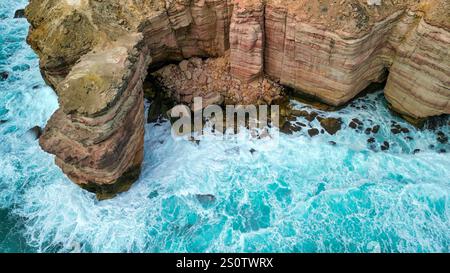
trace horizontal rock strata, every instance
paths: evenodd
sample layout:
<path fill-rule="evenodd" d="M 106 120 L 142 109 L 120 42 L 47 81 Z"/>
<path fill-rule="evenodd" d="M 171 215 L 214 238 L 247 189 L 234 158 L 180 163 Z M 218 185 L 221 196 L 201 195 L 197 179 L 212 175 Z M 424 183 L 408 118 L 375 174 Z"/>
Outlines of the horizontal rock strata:
<path fill-rule="evenodd" d="M 92 191 L 106 195 L 127 189 L 130 183 L 137 179 L 142 160 L 144 115 L 142 83 L 149 68 L 156 72 L 178 100 L 189 104 L 193 96 L 199 95 L 210 101 L 218 101 L 222 98 L 239 103 L 270 103 L 281 94 L 279 84 L 291 87 L 298 92 L 336 106 L 346 103 L 371 83 L 386 81 L 385 95 L 392 109 L 409 118 L 418 119 L 450 113 L 450 2 L 446 0 L 406 0 L 384 1 L 348 0 L 335 1 L 283 0 L 109 0 L 31 0 L 25 12 L 31 25 L 28 41 L 40 58 L 41 71 L 47 83 L 54 88 L 59 97 L 60 108 L 49 121 L 40 140 L 43 149 L 56 155 L 56 162 L 73 181 Z M 178 65 L 171 65 L 160 70 L 163 65 L 186 60 Z M 216 57 L 206 61 L 194 57 Z"/>

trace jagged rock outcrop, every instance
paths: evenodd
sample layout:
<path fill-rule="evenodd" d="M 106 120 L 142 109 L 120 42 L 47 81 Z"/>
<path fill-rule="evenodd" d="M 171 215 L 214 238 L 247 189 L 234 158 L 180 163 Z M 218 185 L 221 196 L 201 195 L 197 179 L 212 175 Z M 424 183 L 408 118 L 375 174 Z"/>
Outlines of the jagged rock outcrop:
<path fill-rule="evenodd" d="M 25 12 L 31 25 L 28 41 L 40 58 L 41 71 L 47 83 L 54 88 L 59 97 L 60 108 L 49 121 L 40 141 L 44 150 L 56 155 L 56 162 L 73 181 L 87 189 L 107 196 L 126 189 L 138 176 L 143 153 L 144 113 L 142 84 L 149 67 L 156 72 L 179 101 L 189 103 L 195 94 L 210 100 L 221 97 L 240 103 L 269 103 L 281 93 L 279 83 L 332 105 L 340 105 L 346 103 L 372 82 L 387 81 L 385 94 L 393 109 L 406 117 L 417 119 L 450 113 L 450 2 L 446 0 L 407 0 L 385 1 L 350 0 L 331 1 L 287 0 L 93 0 L 31 0 Z M 167 63 L 185 60 L 189 61 L 157 70 Z M 213 60 L 202 61 L 191 57 L 220 57 Z"/>

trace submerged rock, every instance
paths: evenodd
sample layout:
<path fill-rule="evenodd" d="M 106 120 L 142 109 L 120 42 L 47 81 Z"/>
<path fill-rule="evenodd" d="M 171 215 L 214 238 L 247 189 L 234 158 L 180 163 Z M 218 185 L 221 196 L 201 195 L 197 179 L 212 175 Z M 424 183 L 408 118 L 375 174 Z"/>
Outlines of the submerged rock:
<path fill-rule="evenodd" d="M 358 125 L 359 124 L 354 123 L 356 122 L 351 121 L 348 126 L 353 129 L 357 129 Z"/>
<path fill-rule="evenodd" d="M 449 143 L 448 142 L 448 137 L 441 131 L 440 130 L 437 134 L 437 141 L 443 144 Z"/>
<path fill-rule="evenodd" d="M 397 128 L 392 128 L 391 131 L 393 134 L 397 134 L 401 133 L 401 130 Z"/>
<path fill-rule="evenodd" d="M 356 118 L 353 118 L 350 122 L 348 126 L 353 129 L 361 128 L 363 126 L 363 122 Z"/>
<path fill-rule="evenodd" d="M 281 132 L 287 134 L 292 134 L 301 130 L 302 128 L 288 121 L 287 123 L 286 121 L 280 129 Z"/>
<path fill-rule="evenodd" d="M 389 142 L 386 141 L 385 140 L 381 146 L 381 150 L 384 151 L 389 150 L 390 146 Z"/>
<path fill-rule="evenodd" d="M 213 205 L 216 200 L 216 197 L 214 195 L 210 194 L 196 194 L 195 196 L 196 198 L 203 207 L 208 207 Z"/>
<path fill-rule="evenodd" d="M 431 130 L 437 130 L 437 129 L 447 125 L 450 126 L 450 121 L 448 113 L 447 115 L 434 116 L 427 119 L 424 123 L 424 128 Z"/>
<path fill-rule="evenodd" d="M 7 80 L 9 76 L 9 73 L 7 71 L 4 71 L 0 72 L 0 80 L 3 81 Z"/>
<path fill-rule="evenodd" d="M 312 122 L 318 115 L 318 113 L 313 111 L 309 112 L 305 110 L 292 110 L 291 113 L 294 116 L 300 117 L 304 117 L 307 121 Z"/>
<path fill-rule="evenodd" d="M 313 129 L 309 129 L 308 132 L 309 136 L 312 137 L 319 135 L 319 130 L 315 128 L 311 128 Z"/>
<path fill-rule="evenodd" d="M 372 132 L 373 134 L 377 134 L 378 133 L 380 129 L 380 125 L 376 125 L 372 127 Z"/>

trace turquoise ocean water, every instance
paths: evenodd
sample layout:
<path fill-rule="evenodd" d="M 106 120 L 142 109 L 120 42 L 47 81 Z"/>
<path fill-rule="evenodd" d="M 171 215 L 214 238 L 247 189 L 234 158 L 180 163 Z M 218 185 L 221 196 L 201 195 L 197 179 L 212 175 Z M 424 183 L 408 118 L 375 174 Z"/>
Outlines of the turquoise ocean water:
<path fill-rule="evenodd" d="M 322 114 L 342 117 L 346 125 L 355 116 L 367 125 L 380 124 L 381 129 L 376 142 L 390 141 L 390 150 L 380 152 L 378 143 L 373 151 L 367 144 L 367 135 L 346 127 L 335 136 L 321 135 L 312 139 L 303 132 L 281 136 L 276 149 L 269 149 L 260 141 L 243 141 L 238 138 L 220 141 L 210 135 L 202 138 L 199 145 L 188 141 L 171 139 L 168 122 L 160 126 L 146 125 L 145 158 L 141 177 L 131 190 L 111 200 L 98 202 L 93 195 L 82 190 L 69 181 L 54 164 L 52 156 L 42 151 L 37 142 L 26 132 L 35 125 L 43 126 L 58 106 L 57 97 L 43 81 L 38 68 L 38 59 L 25 41 L 29 25 L 25 19 L 13 19 L 14 10 L 25 7 L 27 1 L 0 0 L 0 70 L 9 72 L 8 80 L 0 81 L 0 153 L 0 252 L 279 252 L 449 252 L 450 236 L 450 146 L 436 141 L 436 133 L 428 130 L 419 131 L 389 113 L 381 91 L 353 102 L 359 109 L 350 106 L 335 113 Z M 395 135 L 389 131 L 392 119 L 409 129 L 411 133 Z M 449 136 L 450 130 L 447 125 L 439 130 Z M 413 154 L 413 149 L 421 149 L 421 153 Z M 337 145 L 330 145 L 328 141 L 335 141 Z M 308 106 L 296 103 L 299 108 Z M 438 153 L 445 148 L 448 153 Z"/>

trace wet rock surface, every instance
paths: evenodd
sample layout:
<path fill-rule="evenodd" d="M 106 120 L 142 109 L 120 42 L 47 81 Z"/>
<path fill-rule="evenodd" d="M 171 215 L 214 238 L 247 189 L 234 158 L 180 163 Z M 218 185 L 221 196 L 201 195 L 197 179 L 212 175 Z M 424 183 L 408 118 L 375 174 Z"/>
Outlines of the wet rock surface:
<path fill-rule="evenodd" d="M 320 121 L 321 126 L 326 130 L 326 132 L 332 135 L 336 134 L 341 128 L 342 120 L 338 118 L 325 118 Z"/>
<path fill-rule="evenodd" d="M 308 134 L 311 138 L 312 137 L 319 135 L 319 130 L 315 128 L 310 129 L 308 130 Z"/>
<path fill-rule="evenodd" d="M 0 80 L 3 81 L 7 80 L 9 76 L 9 73 L 5 71 L 1 71 L 0 74 Z"/>
<path fill-rule="evenodd" d="M 20 10 L 16 10 L 14 16 L 14 18 L 25 18 L 25 10 L 23 9 L 18 9 Z"/>

